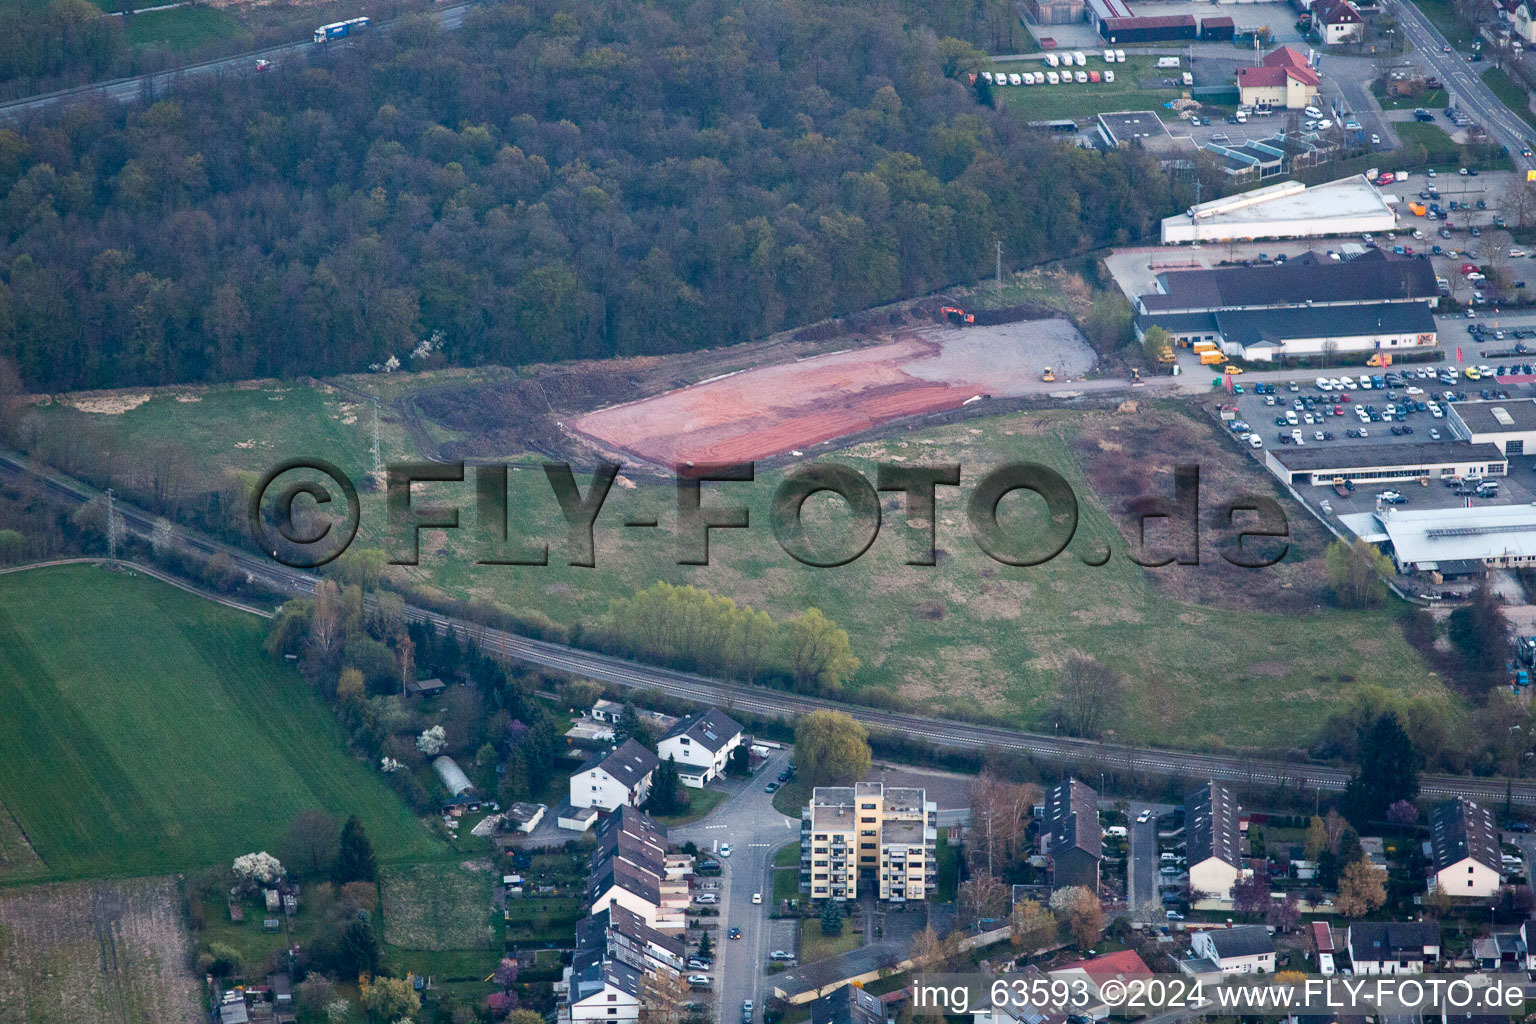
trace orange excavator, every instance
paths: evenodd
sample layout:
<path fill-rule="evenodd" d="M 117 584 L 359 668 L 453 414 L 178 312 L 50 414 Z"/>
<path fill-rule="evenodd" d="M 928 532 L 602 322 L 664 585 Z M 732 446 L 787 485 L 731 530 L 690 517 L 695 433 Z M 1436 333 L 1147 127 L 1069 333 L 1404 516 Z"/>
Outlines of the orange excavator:
<path fill-rule="evenodd" d="M 959 325 L 973 325 L 975 321 L 974 314 L 968 313 L 958 307 L 946 306 L 941 308 L 941 315 L 952 324 Z"/>

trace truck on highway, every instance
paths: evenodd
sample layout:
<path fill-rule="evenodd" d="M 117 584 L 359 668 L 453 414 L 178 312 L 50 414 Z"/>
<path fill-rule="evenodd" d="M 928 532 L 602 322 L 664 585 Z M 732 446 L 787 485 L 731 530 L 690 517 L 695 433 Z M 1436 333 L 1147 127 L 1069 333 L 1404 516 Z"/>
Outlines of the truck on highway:
<path fill-rule="evenodd" d="M 359 17 L 339 22 L 323 25 L 316 29 L 314 33 L 314 42 L 318 44 L 345 37 L 370 27 L 370 19 L 366 17 Z"/>

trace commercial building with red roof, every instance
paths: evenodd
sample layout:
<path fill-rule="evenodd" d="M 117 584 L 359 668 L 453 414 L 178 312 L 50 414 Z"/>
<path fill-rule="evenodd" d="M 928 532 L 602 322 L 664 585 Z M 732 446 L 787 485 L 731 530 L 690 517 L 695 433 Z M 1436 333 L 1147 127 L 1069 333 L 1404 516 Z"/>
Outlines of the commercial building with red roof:
<path fill-rule="evenodd" d="M 1239 68 L 1236 78 L 1242 103 L 1249 106 L 1300 109 L 1312 104 L 1318 96 L 1320 79 L 1305 57 L 1289 46 L 1282 46 L 1264 57 L 1261 65 Z"/>

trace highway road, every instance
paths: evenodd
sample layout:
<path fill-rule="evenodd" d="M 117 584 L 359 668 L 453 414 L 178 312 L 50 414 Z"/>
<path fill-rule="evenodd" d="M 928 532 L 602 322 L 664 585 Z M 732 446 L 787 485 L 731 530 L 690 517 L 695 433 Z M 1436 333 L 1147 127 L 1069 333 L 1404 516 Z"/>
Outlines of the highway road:
<path fill-rule="evenodd" d="M 452 628 L 489 651 L 517 661 L 626 688 L 655 690 L 701 704 L 733 707 L 758 715 L 789 718 L 823 709 L 844 711 L 874 730 L 919 737 L 940 748 L 970 751 L 994 750 L 1030 756 L 1055 765 L 1092 764 L 1097 770 L 1217 779 L 1231 783 L 1279 786 L 1297 790 L 1342 791 L 1350 775 L 1346 769 L 1299 761 L 1278 761 L 1149 748 L 1032 733 L 998 726 L 956 722 L 919 714 L 885 711 L 655 667 L 547 641 L 536 640 L 407 605 L 411 620 L 431 622 L 440 632 Z M 177 527 L 174 537 L 183 546 L 204 556 L 225 553 L 253 578 L 283 593 L 311 594 L 320 578 Z M 0 476 L 37 480 L 48 497 L 74 507 L 92 499 L 97 493 L 80 483 L 32 466 L 24 457 L 0 451 Z M 1492 802 L 1505 799 L 1505 779 L 1423 774 L 1420 791 L 1430 799 L 1461 795 Z M 117 506 L 125 529 L 148 538 L 158 517 L 120 502 Z M 1510 786 L 1514 803 L 1536 807 L 1536 781 L 1517 779 Z"/>
<path fill-rule="evenodd" d="M 1536 161 L 1520 155 L 1527 138 L 1536 137 L 1536 131 L 1503 104 L 1483 82 L 1480 74 L 1490 66 L 1487 62 L 1469 63 L 1465 55 L 1453 49 L 1424 13 L 1408 0 L 1389 0 L 1385 7 L 1401 24 L 1410 43 L 1419 51 L 1417 58 L 1444 82 L 1454 96 L 1454 104 L 1465 110 L 1500 143 L 1508 148 L 1517 168 L 1523 171 L 1536 166 Z"/>
<path fill-rule="evenodd" d="M 275 65 L 287 59 L 310 56 L 324 48 L 347 45 L 339 42 L 316 44 L 311 38 L 302 41 L 244 53 L 150 74 L 90 84 L 33 96 L 0 104 L 0 119 L 17 120 L 54 106 L 89 100 L 105 99 L 117 102 L 131 102 L 147 96 L 160 96 L 182 81 L 200 77 L 255 73 L 255 62 L 259 59 L 269 60 Z M 467 2 L 449 5 L 426 12 L 445 28 L 457 28 L 472 4 Z M 375 23 L 372 31 L 388 31 L 393 21 Z M 323 22 L 317 17 L 316 26 Z"/>

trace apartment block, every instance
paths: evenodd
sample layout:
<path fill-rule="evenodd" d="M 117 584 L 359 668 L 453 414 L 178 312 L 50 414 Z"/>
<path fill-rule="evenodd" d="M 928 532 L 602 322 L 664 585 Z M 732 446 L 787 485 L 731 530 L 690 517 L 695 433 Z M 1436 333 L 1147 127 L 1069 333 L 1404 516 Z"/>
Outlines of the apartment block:
<path fill-rule="evenodd" d="M 817 787 L 801 814 L 801 887 L 812 899 L 857 900 L 861 886 L 873 886 L 881 900 L 896 902 L 925 899 L 936 887 L 937 804 L 927 800 L 923 788 L 887 787 L 880 783 L 859 783 L 852 787 Z"/>

